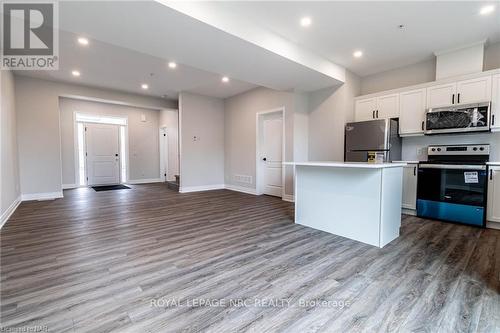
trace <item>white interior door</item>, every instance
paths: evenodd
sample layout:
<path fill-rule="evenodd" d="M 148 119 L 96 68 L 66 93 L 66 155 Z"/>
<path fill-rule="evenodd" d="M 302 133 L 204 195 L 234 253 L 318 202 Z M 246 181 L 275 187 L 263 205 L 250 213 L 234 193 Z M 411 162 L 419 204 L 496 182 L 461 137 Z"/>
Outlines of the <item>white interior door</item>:
<path fill-rule="evenodd" d="M 262 148 L 261 146 L 263 169 L 263 193 L 265 194 L 282 197 L 282 156 L 283 122 L 281 114 L 265 116 L 262 123 Z"/>
<path fill-rule="evenodd" d="M 119 154 L 120 150 L 119 139 L 119 126 L 107 124 L 86 124 L 86 151 L 87 155 L 86 160 L 88 180 L 88 185 L 120 184 L 120 161 Z"/>

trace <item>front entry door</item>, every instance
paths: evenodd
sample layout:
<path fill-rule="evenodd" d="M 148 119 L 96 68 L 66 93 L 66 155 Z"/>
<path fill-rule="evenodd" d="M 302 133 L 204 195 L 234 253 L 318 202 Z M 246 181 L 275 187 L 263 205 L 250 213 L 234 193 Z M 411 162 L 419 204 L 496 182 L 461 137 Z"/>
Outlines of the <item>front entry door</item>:
<path fill-rule="evenodd" d="M 282 149 L 283 127 L 281 114 L 276 115 L 266 115 L 263 121 L 263 143 L 262 147 L 264 168 L 264 179 L 263 193 L 265 194 L 282 197 Z"/>
<path fill-rule="evenodd" d="M 86 124 L 86 142 L 87 156 L 86 160 L 88 180 L 88 185 L 95 185 L 116 184 L 120 184 L 119 130 L 119 126 L 107 124 Z"/>

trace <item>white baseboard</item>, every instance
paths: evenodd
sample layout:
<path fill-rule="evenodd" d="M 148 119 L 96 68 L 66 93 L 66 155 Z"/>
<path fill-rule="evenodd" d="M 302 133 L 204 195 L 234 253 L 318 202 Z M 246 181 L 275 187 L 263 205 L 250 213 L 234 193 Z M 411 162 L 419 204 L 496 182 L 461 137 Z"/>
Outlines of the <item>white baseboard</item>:
<path fill-rule="evenodd" d="M 411 215 L 411 216 L 415 216 L 417 215 L 416 210 L 412 209 L 404 208 L 402 208 L 402 214 Z"/>
<path fill-rule="evenodd" d="M 500 230 L 500 222 L 488 221 L 487 220 L 486 226 L 487 228 Z"/>
<path fill-rule="evenodd" d="M 133 184 L 131 185 L 138 184 L 155 183 L 163 182 L 164 180 L 159 178 L 156 178 L 152 179 L 143 179 L 133 180 L 129 180 L 124 184 Z"/>
<path fill-rule="evenodd" d="M 26 201 L 39 200 L 39 201 L 44 200 L 51 200 L 59 198 L 63 198 L 63 194 L 62 190 L 57 192 L 36 193 L 28 194 L 23 194 L 21 195 L 21 199 L 22 201 Z"/>
<path fill-rule="evenodd" d="M 256 190 L 255 188 L 252 188 L 235 185 L 230 184 L 226 184 L 225 187 L 225 188 L 229 190 L 234 191 L 240 192 L 253 195 L 257 195 Z"/>
<path fill-rule="evenodd" d="M 225 185 L 223 184 L 217 184 L 215 185 L 196 186 L 192 186 L 186 187 L 187 186 L 181 187 L 179 188 L 179 192 L 182 193 L 186 193 L 203 191 L 216 190 L 225 189 Z"/>
<path fill-rule="evenodd" d="M 78 188 L 79 186 L 76 184 L 63 184 L 62 187 L 63 190 L 70 189 Z"/>
<path fill-rule="evenodd" d="M 285 194 L 282 198 L 283 201 L 292 202 L 294 202 L 294 195 L 291 195 Z"/>
<path fill-rule="evenodd" d="M 13 201 L 13 202 L 1 216 L 0 221 L 0 230 L 6 222 L 7 222 L 10 217 L 15 211 L 20 204 L 21 202 L 21 196 L 20 196 Z"/>

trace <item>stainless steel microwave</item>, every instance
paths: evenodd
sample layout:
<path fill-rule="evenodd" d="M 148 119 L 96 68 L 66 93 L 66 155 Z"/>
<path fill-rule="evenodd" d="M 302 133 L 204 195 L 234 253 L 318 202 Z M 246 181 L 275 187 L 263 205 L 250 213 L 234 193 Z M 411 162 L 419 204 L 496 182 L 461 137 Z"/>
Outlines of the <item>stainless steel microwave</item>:
<path fill-rule="evenodd" d="M 469 132 L 490 131 L 490 112 L 491 102 L 484 102 L 482 103 L 478 103 L 463 105 L 435 108 L 428 109 L 425 115 L 424 130 L 424 134 L 458 133 Z"/>

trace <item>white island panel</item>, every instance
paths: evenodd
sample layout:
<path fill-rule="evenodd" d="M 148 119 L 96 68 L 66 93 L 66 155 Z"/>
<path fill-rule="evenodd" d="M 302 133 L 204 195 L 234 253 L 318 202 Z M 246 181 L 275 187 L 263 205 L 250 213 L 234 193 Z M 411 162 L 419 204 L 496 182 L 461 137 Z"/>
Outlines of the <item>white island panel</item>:
<path fill-rule="evenodd" d="M 365 167 L 342 164 L 306 164 L 296 163 L 295 214 L 295 222 L 299 224 L 376 246 L 382 247 L 399 236 L 399 231 L 401 219 L 402 179 L 403 171 L 402 166 L 382 166 L 374 167 L 366 165 Z"/>

